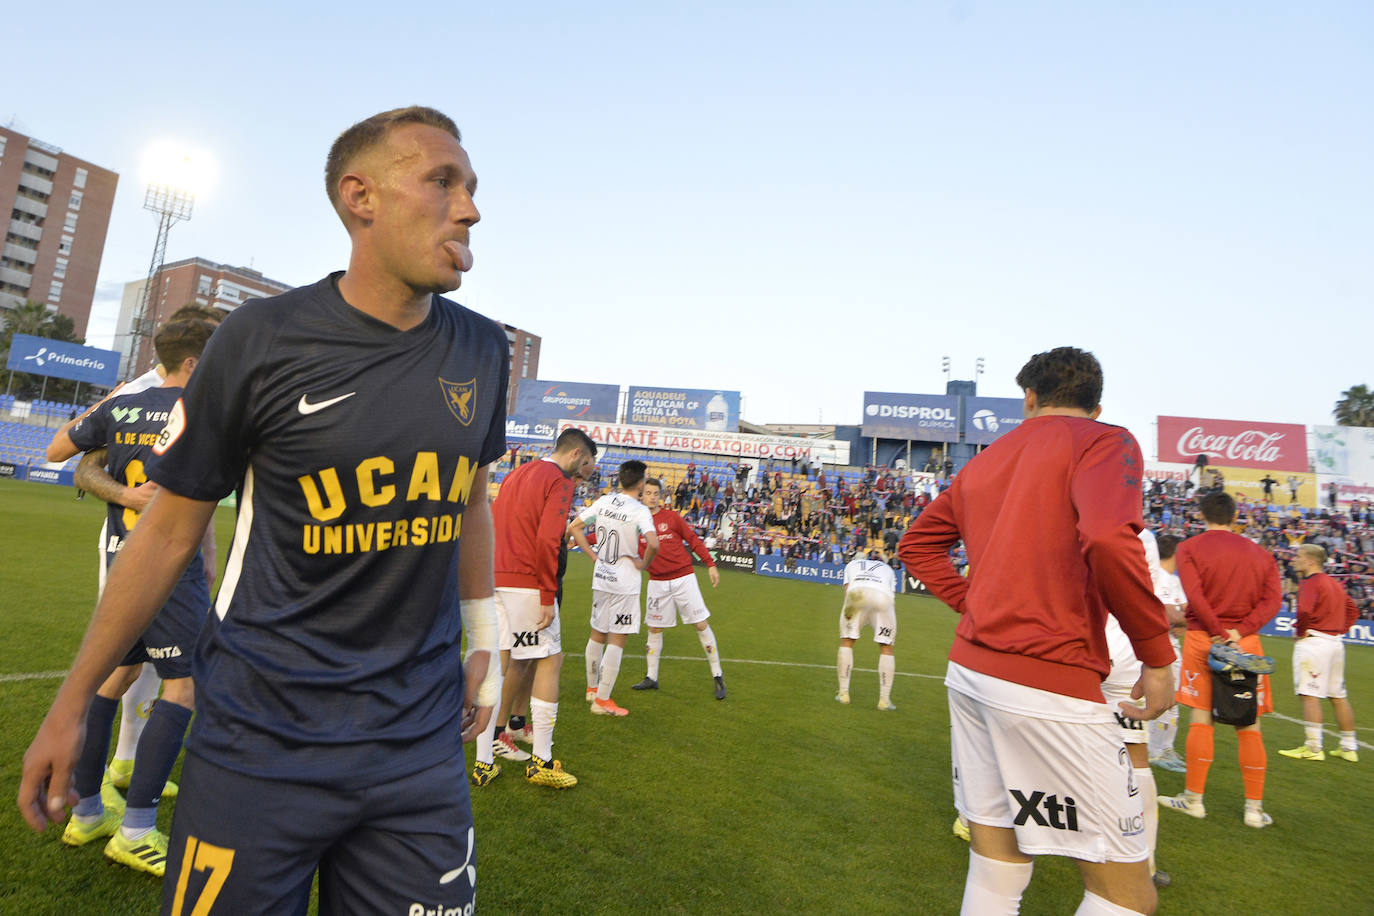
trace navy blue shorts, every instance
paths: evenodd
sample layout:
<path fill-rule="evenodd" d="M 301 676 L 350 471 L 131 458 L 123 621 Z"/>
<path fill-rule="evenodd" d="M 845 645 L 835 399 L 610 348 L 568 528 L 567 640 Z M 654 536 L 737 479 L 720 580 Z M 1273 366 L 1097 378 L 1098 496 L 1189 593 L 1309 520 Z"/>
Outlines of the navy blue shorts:
<path fill-rule="evenodd" d="M 139 665 L 147 661 L 153 664 L 159 677 L 165 680 L 190 677 L 193 651 L 210 607 L 209 590 L 198 554 L 179 581 L 163 607 L 121 662 L 122 666 Z"/>
<path fill-rule="evenodd" d="M 348 791 L 250 777 L 218 766 L 192 753 L 186 756 L 171 833 L 161 912 L 166 916 L 197 914 L 306 914 L 314 871 L 319 870 L 319 909 L 322 914 L 423 914 L 427 916 L 471 916 L 474 907 L 476 860 L 464 758 L 461 753 L 446 762 L 377 787 Z"/>

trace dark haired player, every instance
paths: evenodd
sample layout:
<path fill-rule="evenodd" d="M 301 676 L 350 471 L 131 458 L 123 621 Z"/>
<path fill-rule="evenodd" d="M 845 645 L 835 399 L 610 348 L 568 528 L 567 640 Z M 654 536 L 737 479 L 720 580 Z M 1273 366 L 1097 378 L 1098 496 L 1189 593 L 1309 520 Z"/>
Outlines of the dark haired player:
<path fill-rule="evenodd" d="M 1207 659 L 1212 644 L 1227 642 L 1252 655 L 1264 655 L 1258 629 L 1278 612 L 1282 601 L 1278 567 L 1270 552 L 1230 529 L 1236 515 L 1236 503 L 1230 495 L 1220 490 L 1205 494 L 1198 502 L 1207 530 L 1178 544 L 1176 552 L 1180 579 L 1189 602 L 1177 701 L 1191 709 L 1185 748 L 1185 790 L 1181 795 L 1159 798 L 1160 806 L 1199 818 L 1206 817 L 1203 795 L 1214 754 L 1214 729 L 1212 717 L 1212 678 Z M 1259 719 L 1250 726 L 1236 727 L 1239 759 L 1245 795 L 1243 822 L 1260 830 L 1273 822 L 1262 806 L 1267 763 Z M 1259 716 L 1274 709 L 1268 674 L 1259 676 L 1256 701 Z"/>
<path fill-rule="evenodd" d="M 387 111 L 352 126 L 334 142 L 326 167 L 327 192 L 351 239 L 349 268 L 304 288 L 241 306 L 216 331 L 183 401 L 173 409 L 149 474 L 161 486 L 116 564 L 86 640 L 25 760 L 19 806 L 35 830 L 61 813 L 90 695 L 153 614 L 185 567 L 218 500 L 237 489 L 240 509 L 223 583 L 197 645 L 193 666 L 199 697 L 170 844 L 163 913 L 304 912 L 317 868 L 322 912 L 409 912 L 417 907 L 462 912 L 473 905 L 476 870 L 462 741 L 485 727 L 496 684 L 482 684 L 495 638 L 488 466 L 503 453 L 508 343 L 498 325 L 438 295 L 457 287 L 472 262 L 466 242 L 479 214 L 472 200 L 477 182 L 453 121 L 430 108 Z M 459 648 L 465 628 L 471 652 L 465 667 Z"/>
<path fill-rule="evenodd" d="M 1163 609 L 1153 593 L 1138 532 L 1142 529 L 1141 452 L 1127 430 L 1099 423 L 1102 369 L 1091 353 L 1066 347 L 1035 355 L 1018 373 L 1027 420 L 972 459 L 903 537 L 898 553 L 910 572 L 961 616 L 947 672 L 956 807 L 969 823 L 972 845 L 962 913 L 1016 913 L 1037 854 L 1062 855 L 1076 859 L 1086 889 L 1078 914 L 1153 913 L 1157 898 L 1146 861 L 1143 810 L 1114 715 L 1100 688 L 1109 668 L 1104 622 L 1110 606 L 1144 666 L 1135 693 L 1145 698 L 1144 708 L 1122 703 L 1118 710 L 1129 719 L 1153 719 L 1172 703 L 1171 650 Z M 948 551 L 962 538 L 972 570 L 966 579 L 952 565 Z"/>
<path fill-rule="evenodd" d="M 94 697 L 87 713 L 84 743 L 74 773 L 75 790 L 80 797 L 63 834 L 62 842 L 77 847 L 108 836 L 104 854 L 117 863 L 162 877 L 167 855 L 167 837 L 156 830 L 157 805 L 179 752 L 195 706 L 190 657 L 211 601 L 203 564 L 196 558 L 185 569 L 165 604 Z M 144 478 L 153 447 L 197 365 L 214 326 L 203 320 L 169 322 L 154 336 L 154 347 L 167 374 L 158 387 L 106 400 L 67 432 L 58 432 L 55 444 L 76 451 L 105 450 L 111 475 L 133 482 Z M 119 701 L 150 659 L 163 683 L 163 697 L 153 702 L 134 754 L 127 801 L 115 792 L 101 793 L 106 761 Z M 106 562 L 111 563 L 139 520 L 139 512 L 110 502 L 107 513 L 108 532 Z"/>
<path fill-rule="evenodd" d="M 601 496 L 574 519 L 567 531 L 585 554 L 595 560 L 590 638 L 586 648 L 587 698 L 592 714 L 621 717 L 629 713 L 611 698 L 627 637 L 639 631 L 640 572 L 649 566 L 660 548 L 651 513 L 638 499 L 643 493 L 647 468 L 643 461 L 632 460 L 621 463 L 618 473 L 620 492 Z M 647 544 L 643 558 L 638 555 L 641 536 Z M 589 528 L 597 540 L 594 550 L 586 534 Z"/>
<path fill-rule="evenodd" d="M 648 566 L 649 578 L 645 607 L 645 620 L 648 629 L 646 677 L 631 688 L 635 690 L 657 689 L 663 643 L 663 629 L 674 627 L 679 616 L 684 624 L 694 626 L 712 674 L 715 699 L 724 700 L 727 694 L 714 633 L 708 621 L 710 614 L 703 599 L 693 568 L 689 547 L 706 565 L 712 588 L 718 587 L 720 579 L 716 564 L 704 542 L 677 512 L 661 503 L 662 483 L 658 478 L 647 478 L 643 490 L 643 499 L 651 515 L 661 548 Z"/>
<path fill-rule="evenodd" d="M 107 780 L 114 788 L 127 789 L 130 783 L 134 755 L 142 732 L 162 685 L 152 663 L 145 663 L 135 681 L 125 691 L 120 701 L 120 725 L 115 750 L 107 768 Z M 78 490 L 88 492 L 105 502 L 141 513 L 158 487 L 148 480 L 117 480 L 107 472 L 107 448 L 90 449 L 83 455 L 73 473 L 73 484 Z M 106 398 L 136 394 L 163 385 L 167 370 L 160 362 L 142 375 L 115 388 Z M 175 310 L 163 324 L 186 320 L 204 320 L 217 327 L 228 312 L 220 308 L 192 303 Z M 48 448 L 48 461 L 65 461 L 78 452 L 65 435 L 78 421 L 79 417 L 60 428 Z M 208 524 L 201 546 L 207 585 L 213 587 L 217 568 L 214 526 Z M 109 523 L 103 519 L 98 542 L 98 596 L 104 587 L 108 565 Z M 178 790 L 177 784 L 168 780 L 163 790 L 162 797 L 176 797 Z"/>
<path fill-rule="evenodd" d="M 474 765 L 470 778 L 475 786 L 485 786 L 501 774 L 493 756 L 502 748 L 507 760 L 530 760 L 525 769 L 528 782 L 560 789 L 574 787 L 578 782 L 552 755 L 563 656 L 557 595 L 560 589 L 559 568 L 576 480 L 587 480 L 594 466 L 598 447 L 584 431 L 571 427 L 558 436 L 552 456 L 516 467 L 504 480 L 492 508 L 496 536 L 495 573 L 503 683 L 502 704 L 477 742 Z M 518 695 L 523 691 L 532 672 L 529 697 L 532 726 L 532 754 L 512 755 L 513 738 L 495 735 Z"/>

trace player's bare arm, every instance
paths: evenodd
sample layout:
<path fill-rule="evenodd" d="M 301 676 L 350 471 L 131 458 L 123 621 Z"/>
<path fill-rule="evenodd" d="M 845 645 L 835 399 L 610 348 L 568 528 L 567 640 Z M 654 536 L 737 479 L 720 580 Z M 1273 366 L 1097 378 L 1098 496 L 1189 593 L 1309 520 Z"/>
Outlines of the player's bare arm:
<path fill-rule="evenodd" d="M 63 817 L 66 806 L 71 803 L 73 772 L 82 744 L 86 711 L 93 695 L 163 606 L 199 545 L 216 503 L 190 500 L 164 489 L 151 503 L 121 549 L 74 662 L 25 757 L 17 802 L 26 821 L 36 832 Z"/>
<path fill-rule="evenodd" d="M 638 570 L 642 571 L 648 568 L 659 549 L 660 545 L 657 533 L 651 530 L 644 535 L 646 543 L 645 555 L 641 558 L 632 558 L 632 562 Z"/>
<path fill-rule="evenodd" d="M 494 593 L 494 563 L 495 541 L 490 501 L 486 484 L 491 474 L 491 465 L 485 465 L 478 469 L 476 479 L 483 484 L 473 489 L 474 499 L 465 507 L 459 554 L 459 595 L 463 602 L 492 600 Z M 466 686 L 461 724 L 463 742 L 471 741 L 485 730 L 496 700 L 479 706 L 479 691 L 493 668 L 490 651 L 472 651 L 464 663 Z"/>
<path fill-rule="evenodd" d="M 92 413 L 103 403 L 113 397 L 123 388 L 126 383 L 120 383 L 98 402 L 76 417 L 66 422 L 60 427 L 47 448 L 47 460 L 51 462 L 64 461 L 72 457 L 80 451 L 72 442 L 69 434 L 71 429 Z M 53 457 L 60 454 L 62 457 Z"/>
<path fill-rule="evenodd" d="M 75 487 L 90 493 L 105 502 L 120 505 L 141 513 L 158 489 L 158 485 L 152 481 L 147 481 L 135 487 L 129 487 L 118 482 L 106 469 L 109 450 L 102 448 L 86 452 L 82 457 L 74 473 L 73 483 Z"/>
<path fill-rule="evenodd" d="M 1171 665 L 1162 667 L 1153 667 L 1142 665 L 1141 676 L 1132 691 L 1132 698 L 1145 700 L 1146 705 L 1142 707 L 1122 702 L 1118 706 L 1123 715 L 1135 720 L 1144 721 L 1157 718 L 1175 705 L 1175 687 Z"/>

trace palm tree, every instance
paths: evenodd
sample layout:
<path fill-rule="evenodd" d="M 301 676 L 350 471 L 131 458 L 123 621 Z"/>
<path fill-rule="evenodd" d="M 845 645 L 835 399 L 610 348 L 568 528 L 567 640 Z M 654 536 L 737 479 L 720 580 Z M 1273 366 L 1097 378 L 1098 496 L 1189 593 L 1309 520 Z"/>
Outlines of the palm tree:
<path fill-rule="evenodd" d="M 0 313 L 0 365 L 7 364 L 13 337 L 16 333 L 74 343 L 84 343 L 74 333 L 74 325 L 70 316 L 50 311 L 44 303 L 28 300 L 21 305 Z M 69 400 L 75 395 L 77 383 L 67 379 L 53 378 L 46 380 L 41 376 L 13 371 L 0 386 L 0 393 L 8 386 L 13 393 L 22 397 L 35 397 L 45 390 L 47 399 L 61 402 Z"/>
<path fill-rule="evenodd" d="M 1360 427 L 1374 427 L 1374 391 L 1364 384 L 1360 384 L 1343 391 L 1340 398 L 1335 404 L 1334 415 L 1338 425 Z"/>

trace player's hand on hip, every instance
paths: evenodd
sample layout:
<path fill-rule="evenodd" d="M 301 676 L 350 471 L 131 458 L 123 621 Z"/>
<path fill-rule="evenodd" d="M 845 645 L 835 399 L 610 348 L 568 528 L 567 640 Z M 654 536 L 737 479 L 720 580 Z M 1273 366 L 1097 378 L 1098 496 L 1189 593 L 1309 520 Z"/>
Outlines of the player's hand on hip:
<path fill-rule="evenodd" d="M 714 566 L 708 567 L 708 577 L 713 588 L 718 587 L 720 579 L 718 569 Z"/>
<path fill-rule="evenodd" d="M 545 629 L 551 625 L 554 619 L 556 607 L 553 603 L 548 605 L 541 605 L 540 610 L 540 618 L 536 628 L 536 632 Z"/>
<path fill-rule="evenodd" d="M 1141 675 L 1131 693 L 1132 698 L 1145 700 L 1144 708 L 1124 702 L 1118 704 L 1122 714 L 1128 718 L 1140 721 L 1153 720 L 1175 705 L 1175 687 L 1171 666 L 1157 667 L 1143 666 Z"/>
<path fill-rule="evenodd" d="M 50 823 L 60 822 L 65 816 L 66 808 L 77 804 L 79 797 L 74 786 L 74 768 L 84 741 L 84 715 L 64 716 L 50 710 L 23 759 L 22 773 L 17 802 L 22 815 L 32 829 L 41 832 Z"/>
<path fill-rule="evenodd" d="M 141 513 L 147 506 L 158 490 L 158 484 L 153 481 L 147 481 L 134 487 L 126 489 L 124 496 L 124 503 L 125 507 Z"/>

